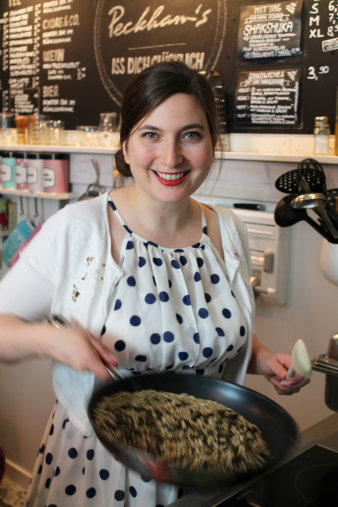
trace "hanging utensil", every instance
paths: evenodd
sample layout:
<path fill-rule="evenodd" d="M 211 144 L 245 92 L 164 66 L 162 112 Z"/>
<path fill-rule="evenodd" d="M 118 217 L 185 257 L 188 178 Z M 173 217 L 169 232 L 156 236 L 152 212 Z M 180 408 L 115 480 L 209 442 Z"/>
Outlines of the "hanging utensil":
<path fill-rule="evenodd" d="M 280 191 L 284 193 L 290 193 L 294 194 L 312 192 L 326 192 L 326 179 L 324 171 L 321 165 L 315 159 L 305 159 L 299 163 L 296 169 L 289 171 L 281 175 L 275 182 L 275 187 Z"/>
<path fill-rule="evenodd" d="M 94 168 L 96 174 L 96 178 L 94 182 L 88 185 L 88 186 L 85 192 L 80 196 L 79 201 L 88 199 L 96 197 L 100 195 L 106 191 L 105 187 L 99 183 L 100 175 L 100 167 L 98 161 L 95 159 L 91 159 L 92 164 Z"/>
<path fill-rule="evenodd" d="M 326 196 L 322 193 L 310 193 L 297 196 L 290 201 L 291 207 L 298 209 L 313 209 L 321 218 L 326 227 L 334 240 L 338 240 L 338 230 L 336 230 L 335 225 L 338 226 L 338 224 L 333 224 L 330 219 L 327 212 L 327 200 Z"/>

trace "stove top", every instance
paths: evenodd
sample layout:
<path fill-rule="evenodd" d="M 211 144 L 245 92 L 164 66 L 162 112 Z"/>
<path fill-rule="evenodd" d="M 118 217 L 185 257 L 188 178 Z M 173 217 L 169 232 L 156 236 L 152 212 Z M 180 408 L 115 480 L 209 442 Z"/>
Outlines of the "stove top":
<path fill-rule="evenodd" d="M 275 471 L 267 475 L 262 479 L 251 485 L 248 489 L 217 505 L 221 507 L 338 507 L 338 453 L 319 445 L 315 445 Z"/>

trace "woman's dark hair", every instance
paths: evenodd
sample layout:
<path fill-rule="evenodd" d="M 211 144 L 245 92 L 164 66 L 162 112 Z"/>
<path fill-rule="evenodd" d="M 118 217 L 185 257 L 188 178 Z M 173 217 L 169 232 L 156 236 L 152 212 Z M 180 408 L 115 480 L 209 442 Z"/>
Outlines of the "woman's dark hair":
<path fill-rule="evenodd" d="M 178 93 L 185 93 L 194 96 L 200 104 L 206 115 L 210 132 L 212 139 L 217 135 L 217 114 L 212 90 L 206 78 L 182 62 L 176 62 L 172 61 L 156 64 L 140 73 L 127 88 L 124 94 L 121 107 L 121 122 L 120 139 L 121 147 L 123 142 L 127 140 L 134 126 L 143 118 L 148 115 L 158 106 L 171 96 Z M 125 176 L 130 177 L 131 173 L 129 165 L 124 160 L 122 150 L 118 150 L 115 157 L 116 169 Z"/>

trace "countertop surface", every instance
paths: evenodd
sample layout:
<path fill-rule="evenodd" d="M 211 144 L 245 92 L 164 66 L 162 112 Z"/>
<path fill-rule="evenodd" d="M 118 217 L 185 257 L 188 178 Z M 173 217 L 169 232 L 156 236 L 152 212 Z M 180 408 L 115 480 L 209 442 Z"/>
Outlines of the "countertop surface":
<path fill-rule="evenodd" d="M 338 452 L 338 413 L 332 413 L 334 414 L 324 419 L 301 433 L 299 443 L 278 466 L 282 465 L 311 447 L 316 444 L 321 445 L 337 452 Z M 228 499 L 238 493 L 251 484 L 262 479 L 263 475 L 249 482 L 229 487 L 224 490 L 202 491 L 192 491 L 173 503 L 167 507 L 216 507 L 219 503 Z"/>

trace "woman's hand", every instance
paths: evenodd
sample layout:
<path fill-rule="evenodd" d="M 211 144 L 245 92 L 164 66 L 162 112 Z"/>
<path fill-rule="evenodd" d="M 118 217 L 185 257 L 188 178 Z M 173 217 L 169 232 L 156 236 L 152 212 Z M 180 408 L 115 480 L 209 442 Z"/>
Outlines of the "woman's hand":
<path fill-rule="evenodd" d="M 109 378 L 109 374 L 105 368 L 103 362 L 109 365 L 118 365 L 115 357 L 105 345 L 90 332 L 79 326 L 62 326 L 58 329 L 48 323 L 36 322 L 27 322 L 12 315 L 2 314 L 0 318 L 0 360 L 7 362 L 14 362 L 33 357 L 44 357 L 64 363 L 77 371 L 89 370 L 102 380 L 105 381 Z"/>
<path fill-rule="evenodd" d="M 311 379 L 302 377 L 297 374 L 293 377 L 287 380 L 286 377 L 288 370 L 291 365 L 291 357 L 289 354 L 281 353 L 274 353 L 269 349 L 260 343 L 256 335 L 254 335 L 253 339 L 252 356 L 249 365 L 248 372 L 264 375 L 267 380 L 272 383 L 278 394 L 290 395 L 299 392 L 301 388 L 309 383 Z"/>
<path fill-rule="evenodd" d="M 89 331 L 79 326 L 62 326 L 58 330 L 47 324 L 48 330 L 48 339 L 41 343 L 42 349 L 42 355 L 50 357 L 71 367 L 77 371 L 83 371 L 88 370 L 92 372 L 99 378 L 104 381 L 108 380 L 109 376 L 104 364 L 117 366 L 117 362 L 116 358 L 106 346 Z"/>

